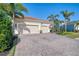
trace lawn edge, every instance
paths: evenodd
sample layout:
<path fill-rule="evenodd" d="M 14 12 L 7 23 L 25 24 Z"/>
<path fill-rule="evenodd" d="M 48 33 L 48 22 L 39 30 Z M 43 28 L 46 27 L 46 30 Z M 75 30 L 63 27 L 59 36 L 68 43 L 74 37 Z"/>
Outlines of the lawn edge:
<path fill-rule="evenodd" d="M 7 56 L 14 56 L 15 52 L 16 46 L 13 46 L 10 50 Z"/>

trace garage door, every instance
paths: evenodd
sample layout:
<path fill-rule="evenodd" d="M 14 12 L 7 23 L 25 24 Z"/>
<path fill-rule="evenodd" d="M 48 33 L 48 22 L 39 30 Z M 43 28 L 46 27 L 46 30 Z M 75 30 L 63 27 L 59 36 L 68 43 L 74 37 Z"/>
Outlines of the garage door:
<path fill-rule="evenodd" d="M 37 25 L 29 25 L 19 24 L 18 28 L 21 30 L 19 30 L 20 34 L 33 34 L 40 33 L 39 28 L 39 26 Z"/>
<path fill-rule="evenodd" d="M 34 34 L 39 33 L 39 29 L 38 25 L 27 25 L 25 29 L 23 30 L 23 34 Z"/>
<path fill-rule="evenodd" d="M 46 33 L 50 32 L 48 27 L 44 26 L 42 26 L 42 33 Z"/>

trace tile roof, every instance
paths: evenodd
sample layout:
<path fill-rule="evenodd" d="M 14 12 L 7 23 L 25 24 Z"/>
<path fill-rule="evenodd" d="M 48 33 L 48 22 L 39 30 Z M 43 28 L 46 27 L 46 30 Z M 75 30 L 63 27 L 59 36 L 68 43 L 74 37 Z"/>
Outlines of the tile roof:
<path fill-rule="evenodd" d="M 43 20 L 31 17 L 27 16 L 25 16 L 23 20 L 22 18 L 20 19 L 21 18 L 17 19 L 15 20 L 19 22 L 25 21 L 30 22 L 36 22 L 49 24 L 51 23 L 47 20 Z"/>
<path fill-rule="evenodd" d="M 30 16 L 25 16 L 24 18 L 35 20 L 39 20 L 36 18 L 34 18 Z"/>

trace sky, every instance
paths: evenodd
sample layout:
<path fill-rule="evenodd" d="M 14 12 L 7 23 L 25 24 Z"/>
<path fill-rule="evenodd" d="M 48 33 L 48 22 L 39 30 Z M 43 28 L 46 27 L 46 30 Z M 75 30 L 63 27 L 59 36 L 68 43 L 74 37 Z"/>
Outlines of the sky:
<path fill-rule="evenodd" d="M 63 11 L 68 10 L 70 12 L 74 12 L 75 14 L 74 15 L 70 17 L 72 22 L 73 21 L 79 20 L 79 3 L 23 3 L 23 4 L 29 11 L 29 13 L 27 13 L 23 12 L 25 16 L 29 16 L 40 19 L 45 20 L 47 20 L 47 17 L 52 14 L 55 14 L 53 15 L 57 14 L 61 15 L 58 17 L 58 19 L 63 20 L 64 20 L 64 18 L 60 12 Z"/>

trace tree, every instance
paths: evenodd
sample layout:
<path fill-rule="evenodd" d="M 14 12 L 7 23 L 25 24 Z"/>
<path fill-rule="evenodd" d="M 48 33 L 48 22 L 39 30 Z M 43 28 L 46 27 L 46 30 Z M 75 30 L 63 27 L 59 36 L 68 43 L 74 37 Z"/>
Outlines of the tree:
<path fill-rule="evenodd" d="M 1 3 L 0 5 L 0 9 L 1 9 L 7 12 L 7 14 L 9 14 L 12 18 L 14 13 L 15 17 L 23 16 L 22 17 L 24 16 L 22 12 L 22 11 L 27 12 L 28 12 L 28 9 L 26 8 L 20 3 L 14 4 L 16 3 L 5 3 L 7 4 Z"/>
<path fill-rule="evenodd" d="M 6 13 L 10 15 L 12 18 L 12 26 L 14 31 L 14 26 L 15 28 L 14 23 L 15 17 L 19 18 L 20 17 L 24 18 L 24 16 L 22 12 L 22 11 L 27 12 L 28 12 L 28 9 L 24 7 L 21 3 L 16 4 L 14 3 L 9 3 L 5 4 L 4 3 L 0 4 L 0 9 L 4 9 L 2 10 L 6 11 Z"/>
<path fill-rule="evenodd" d="M 15 18 L 16 17 L 20 17 L 24 18 L 24 14 L 23 16 L 22 11 L 28 12 L 28 10 L 21 4 L 13 4 L 15 3 L 7 4 L 2 4 L 4 3 L 0 4 L 0 52 L 2 52 L 12 47 L 13 43 L 13 38 L 12 40 L 13 34 L 12 27 L 14 27 L 10 25 L 12 25 L 12 19 L 14 22 Z M 14 23 L 13 22 L 13 24 L 14 24 Z"/>
<path fill-rule="evenodd" d="M 46 18 L 48 18 L 51 23 L 52 21 L 53 28 L 54 26 L 55 31 L 57 31 L 57 27 L 58 28 L 57 26 L 59 25 L 59 20 L 56 18 L 60 16 L 57 14 L 55 15 L 51 14 L 51 15 Z"/>
<path fill-rule="evenodd" d="M 65 31 L 67 31 L 67 23 L 70 22 L 70 16 L 74 15 L 74 12 L 70 12 L 66 10 L 65 11 L 61 11 L 61 13 L 65 19 L 64 21 L 65 25 Z"/>

